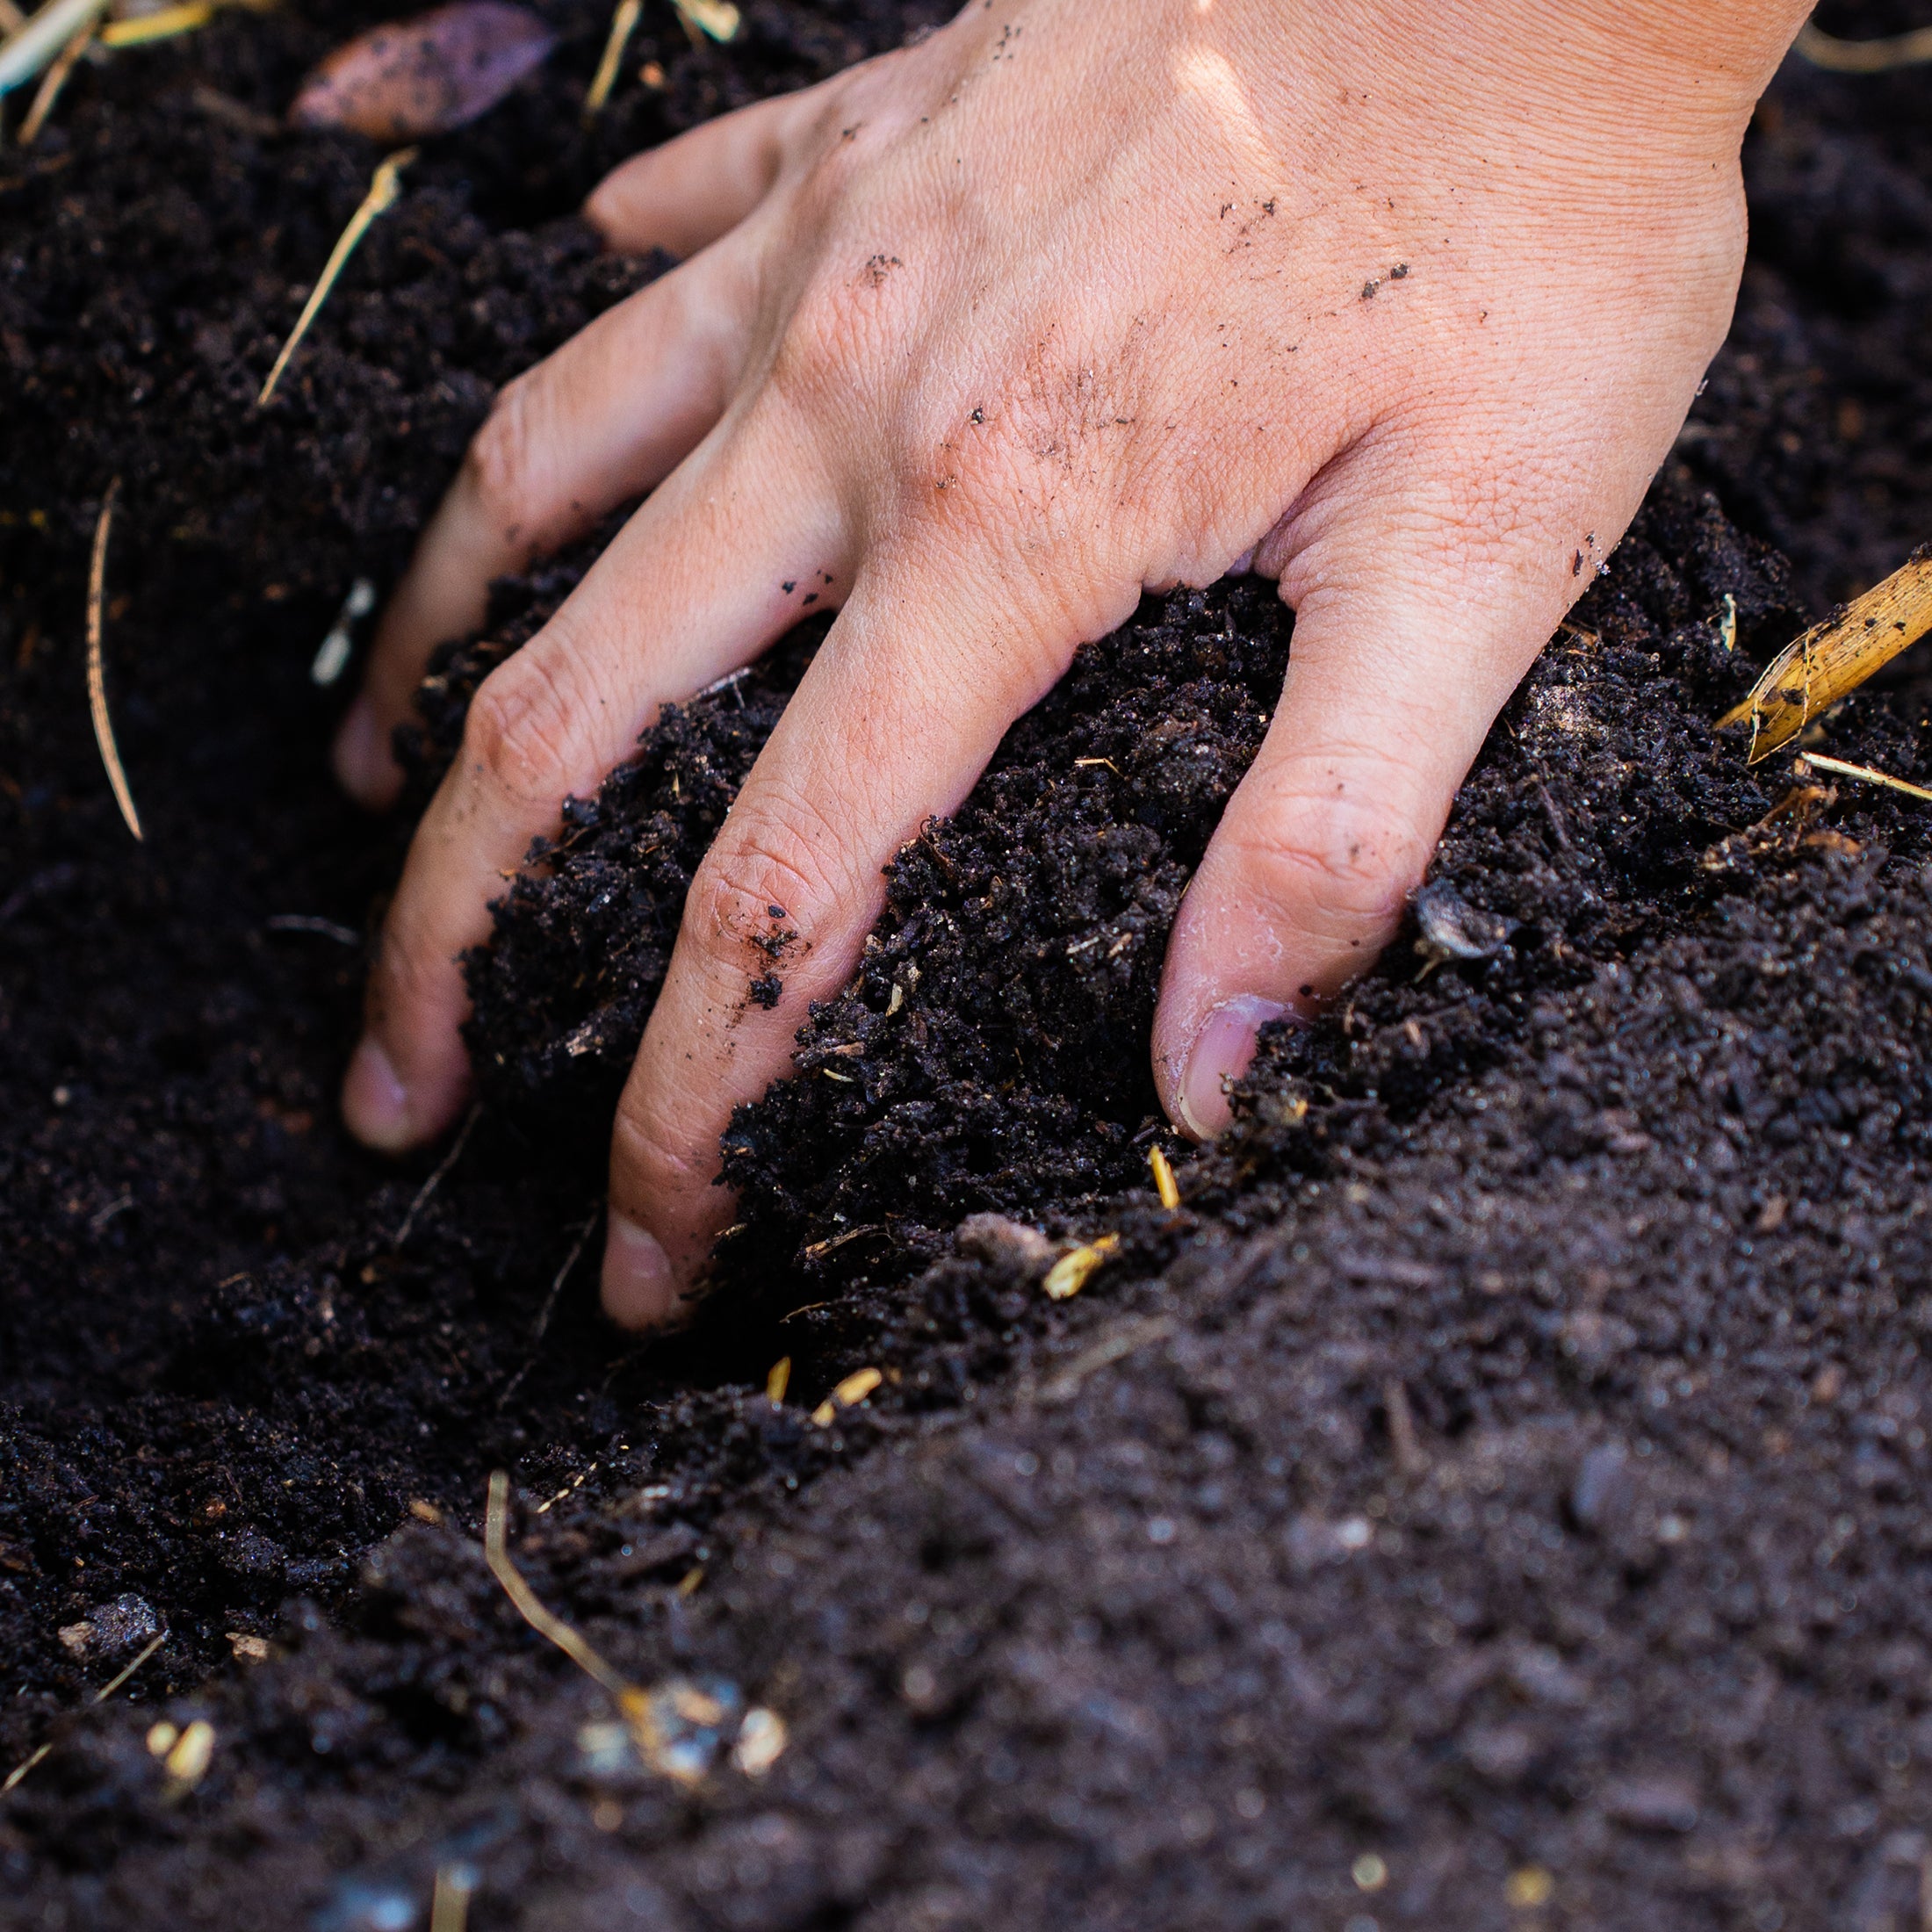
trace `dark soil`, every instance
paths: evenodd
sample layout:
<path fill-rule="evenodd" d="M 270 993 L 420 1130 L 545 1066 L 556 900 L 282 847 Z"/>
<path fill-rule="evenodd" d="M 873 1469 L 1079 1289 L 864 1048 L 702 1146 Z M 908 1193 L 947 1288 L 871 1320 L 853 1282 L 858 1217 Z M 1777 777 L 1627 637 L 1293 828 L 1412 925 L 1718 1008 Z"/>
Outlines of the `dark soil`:
<path fill-rule="evenodd" d="M 1614 1926 L 1917 1928 L 1932 1890 L 1932 1513 L 1928 1512 L 1932 847 L 1921 807 L 1850 785 L 1786 812 L 1788 760 L 1751 772 L 1707 724 L 1805 616 L 1893 566 L 1932 524 L 1932 149 L 1914 78 L 1784 77 L 1750 142 L 1755 253 L 1733 342 L 1637 529 L 1497 728 L 1460 801 L 1413 933 L 1323 1026 L 1271 1043 L 1229 1142 L 1185 1168 L 1179 1210 L 1141 1185 L 1159 1125 L 1144 1065 L 1155 972 L 1179 890 L 1272 706 L 1290 625 L 1256 585 L 1153 600 L 1013 733 L 968 807 L 901 854 L 863 970 L 801 1040 L 804 1078 L 741 1114 L 724 1155 L 746 1207 L 695 1333 L 645 1352 L 602 1329 L 590 1301 L 604 1117 L 662 967 L 683 884 L 815 638 L 669 717 L 511 898 L 472 973 L 482 1106 L 453 1161 L 397 1174 L 350 1146 L 332 1119 L 369 930 L 400 849 L 334 800 L 321 756 L 335 705 L 306 667 L 351 580 L 389 580 L 496 384 L 652 270 L 595 256 L 568 208 L 636 144 L 899 40 L 921 10 L 755 1 L 738 44 L 697 49 L 650 13 L 631 57 L 666 67 L 586 135 L 576 120 L 604 10 L 551 4 L 559 54 L 501 110 L 426 151 L 268 412 L 252 394 L 375 157 L 355 139 L 263 132 L 312 59 L 381 11 L 309 3 L 81 73 L 40 147 L 0 155 L 0 1769 L 52 1748 L 0 1806 L 1 1924 L 422 1927 L 436 1871 L 470 1868 L 472 1927 L 721 1928 Z M 485 1474 L 515 1473 L 519 1564 L 633 1678 L 723 1678 L 783 1716 L 790 1744 L 762 1781 L 724 1765 L 687 1791 L 639 1765 L 596 1688 L 517 1619 L 475 1540 Z M 79 658 L 86 544 L 117 473 L 108 675 L 146 844 L 122 830 L 88 730 Z M 501 588 L 487 642 L 452 653 L 426 701 L 422 775 L 447 750 L 474 679 L 568 590 L 583 553 Z M 1827 721 L 1821 746 L 1932 780 L 1932 729 L 1910 660 Z M 1074 1301 L 1041 1295 L 1042 1244 L 983 1212 L 1122 1244 Z M 215 1727 L 211 1768 L 184 1790 L 143 1740 L 198 1716 Z M 1843 5 L 1822 24 L 1856 32 L 1914 25 L 1902 7 Z M 862 1365 L 885 1380 L 821 1426 L 811 1409 Z M 97 1711 L 85 1699 L 164 1628 L 161 1648 Z"/>

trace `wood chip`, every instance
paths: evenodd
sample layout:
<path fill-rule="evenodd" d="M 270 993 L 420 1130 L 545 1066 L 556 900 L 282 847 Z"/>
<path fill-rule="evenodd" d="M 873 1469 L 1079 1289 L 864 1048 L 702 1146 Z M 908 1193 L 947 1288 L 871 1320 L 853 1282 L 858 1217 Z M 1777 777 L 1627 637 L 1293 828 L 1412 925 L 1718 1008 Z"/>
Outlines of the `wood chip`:
<path fill-rule="evenodd" d="M 1718 722 L 1718 730 L 1749 721 L 1753 730 L 1748 761 L 1755 764 L 1790 741 L 1814 717 L 1854 689 L 1932 629 L 1932 544 L 1921 547 L 1902 568 L 1788 645 L 1764 672 L 1748 696 Z"/>

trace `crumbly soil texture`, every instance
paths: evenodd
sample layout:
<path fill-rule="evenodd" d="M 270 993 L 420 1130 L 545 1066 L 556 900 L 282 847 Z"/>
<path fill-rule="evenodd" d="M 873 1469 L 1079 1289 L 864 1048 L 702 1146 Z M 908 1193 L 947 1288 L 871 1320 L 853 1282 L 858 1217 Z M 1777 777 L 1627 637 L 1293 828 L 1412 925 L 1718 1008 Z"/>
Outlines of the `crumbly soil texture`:
<path fill-rule="evenodd" d="M 1161 955 L 1180 894 L 1277 702 L 1293 624 L 1261 583 L 1153 597 L 1010 734 L 975 795 L 898 855 L 858 973 L 800 1032 L 797 1077 L 739 1114 L 719 1154 L 742 1208 L 689 1333 L 645 1350 L 602 1325 L 593 1291 L 607 1118 L 662 974 L 689 876 L 824 631 L 808 625 L 741 679 L 672 711 L 510 888 L 469 970 L 479 1105 L 459 1135 L 401 1171 L 357 1150 L 332 1114 L 370 940 L 407 836 L 337 802 L 323 755 L 346 686 L 315 688 L 308 666 L 353 582 L 390 583 L 497 386 L 666 264 L 601 256 L 572 209 L 625 152 L 901 41 L 939 7 L 753 0 L 728 47 L 647 8 L 605 115 L 578 113 L 609 23 L 590 0 L 543 0 L 558 50 L 491 115 L 426 147 L 266 410 L 255 392 L 378 155 L 359 139 L 280 127 L 302 73 L 381 9 L 310 0 L 79 68 L 40 141 L 0 155 L 0 1926 L 908 1932 L 1053 1922 L 1099 1928 L 1667 1928 L 1901 1932 L 1932 1922 L 1932 840 L 1922 804 L 1849 782 L 1806 783 L 1709 729 L 1775 647 L 1932 534 L 1932 149 L 1914 77 L 1784 72 L 1749 137 L 1753 249 L 1733 339 L 1634 529 L 1493 731 L 1398 943 L 1315 1027 L 1267 1041 L 1222 1145 L 1186 1159 L 1161 1121 L 1145 1059 Z M 498 588 L 487 631 L 438 660 L 407 746 L 420 806 L 481 678 L 568 594 L 591 544 Z M 1824 720 L 1810 747 L 1932 782 L 1929 687 L 1911 660 Z M 122 827 L 89 728 L 83 665 L 88 545 L 118 475 L 106 611 L 107 691 L 146 840 Z M 508 1560 L 653 1712 L 644 1728 L 520 1615 L 484 1556 L 483 1494 L 493 1468 L 510 1473 Z M 1919 25 L 1901 4 L 1843 1 L 1820 24 L 1862 35 Z M 1054 1256 L 1112 1241 L 1072 1300 L 1042 1292 Z M 1147 1166 L 1157 1144 L 1179 1162 L 1182 1205 L 1160 1206 Z"/>

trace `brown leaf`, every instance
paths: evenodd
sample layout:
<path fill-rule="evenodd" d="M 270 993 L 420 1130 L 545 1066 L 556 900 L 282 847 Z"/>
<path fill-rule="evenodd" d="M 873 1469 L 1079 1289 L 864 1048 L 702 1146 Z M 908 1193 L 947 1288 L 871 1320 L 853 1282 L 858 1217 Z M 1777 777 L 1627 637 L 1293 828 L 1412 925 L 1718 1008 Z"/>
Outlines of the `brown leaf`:
<path fill-rule="evenodd" d="M 383 142 L 407 141 L 461 126 L 487 112 L 548 55 L 555 41 L 551 31 L 532 11 L 501 0 L 459 0 L 411 19 L 378 25 L 335 51 L 310 75 L 291 110 L 290 120 L 297 126 L 348 127 Z"/>

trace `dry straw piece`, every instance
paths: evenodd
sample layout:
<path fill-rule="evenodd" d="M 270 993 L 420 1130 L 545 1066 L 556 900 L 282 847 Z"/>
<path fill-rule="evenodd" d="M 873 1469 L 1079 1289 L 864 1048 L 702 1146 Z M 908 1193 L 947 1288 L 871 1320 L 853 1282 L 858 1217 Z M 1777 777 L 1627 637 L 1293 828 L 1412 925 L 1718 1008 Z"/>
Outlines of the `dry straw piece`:
<path fill-rule="evenodd" d="M 1748 721 L 1753 728 L 1748 761 L 1755 765 L 1790 741 L 1814 717 L 1863 683 L 1879 668 L 1932 630 L 1932 545 L 1924 545 L 1897 572 L 1788 645 L 1768 667 L 1746 699 L 1717 723 L 1719 730 Z"/>
<path fill-rule="evenodd" d="M 375 171 L 369 191 L 342 233 L 290 335 L 276 360 L 258 397 L 258 407 L 269 402 L 282 375 L 353 253 L 373 222 L 396 202 L 400 193 L 400 172 L 415 158 L 418 150 L 411 146 L 386 157 Z"/>
<path fill-rule="evenodd" d="M 138 842 L 143 839 L 143 832 L 117 747 L 105 695 L 103 646 L 105 575 L 109 535 L 121 480 L 118 476 L 111 483 L 104 499 L 94 538 L 87 600 L 87 677 L 90 708 L 100 755 L 125 822 Z"/>
<path fill-rule="evenodd" d="M 21 148 L 32 146 L 47 123 L 74 69 L 95 37 L 97 23 L 90 21 L 74 34 L 48 68 L 18 132 L 17 141 Z"/>
<path fill-rule="evenodd" d="M 603 53 L 582 106 L 582 119 L 587 123 L 595 119 L 607 103 L 617 77 L 624 54 L 642 15 L 642 0 L 621 0 L 615 11 Z"/>
<path fill-rule="evenodd" d="M 112 1679 L 94 1694 L 90 1703 L 97 1706 L 104 1703 L 127 1682 L 155 1654 L 166 1640 L 168 1633 L 164 1630 L 156 1635 Z M 42 1743 L 29 1757 L 15 1767 L 0 1784 L 0 1796 L 12 1791 L 50 1754 L 52 1743 Z"/>
<path fill-rule="evenodd" d="M 1178 1208 L 1181 1204 L 1181 1196 L 1172 1168 L 1164 1152 L 1157 1143 L 1150 1147 L 1149 1160 L 1161 1206 L 1166 1209 Z"/>
<path fill-rule="evenodd" d="M 1821 68 L 1838 73 L 1872 75 L 1932 61 L 1932 28 L 1921 28 L 1896 36 L 1864 40 L 1848 40 L 1827 34 L 1808 21 L 1796 40 L 1795 49 L 1802 56 Z"/>
<path fill-rule="evenodd" d="M 107 10 L 108 0 L 50 0 L 0 46 L 0 96 L 33 79 L 83 32 L 90 31 Z"/>
<path fill-rule="evenodd" d="M 212 21 L 218 9 L 213 0 L 185 0 L 185 4 L 167 6 L 153 12 L 111 21 L 100 29 L 99 38 L 103 45 L 112 50 L 153 43 L 197 30 Z"/>
<path fill-rule="evenodd" d="M 1896 777 L 1876 768 L 1813 753 L 1806 753 L 1794 768 L 1794 775 L 1803 778 L 1806 767 L 1885 787 L 1923 801 L 1932 801 L 1932 790 Z"/>

